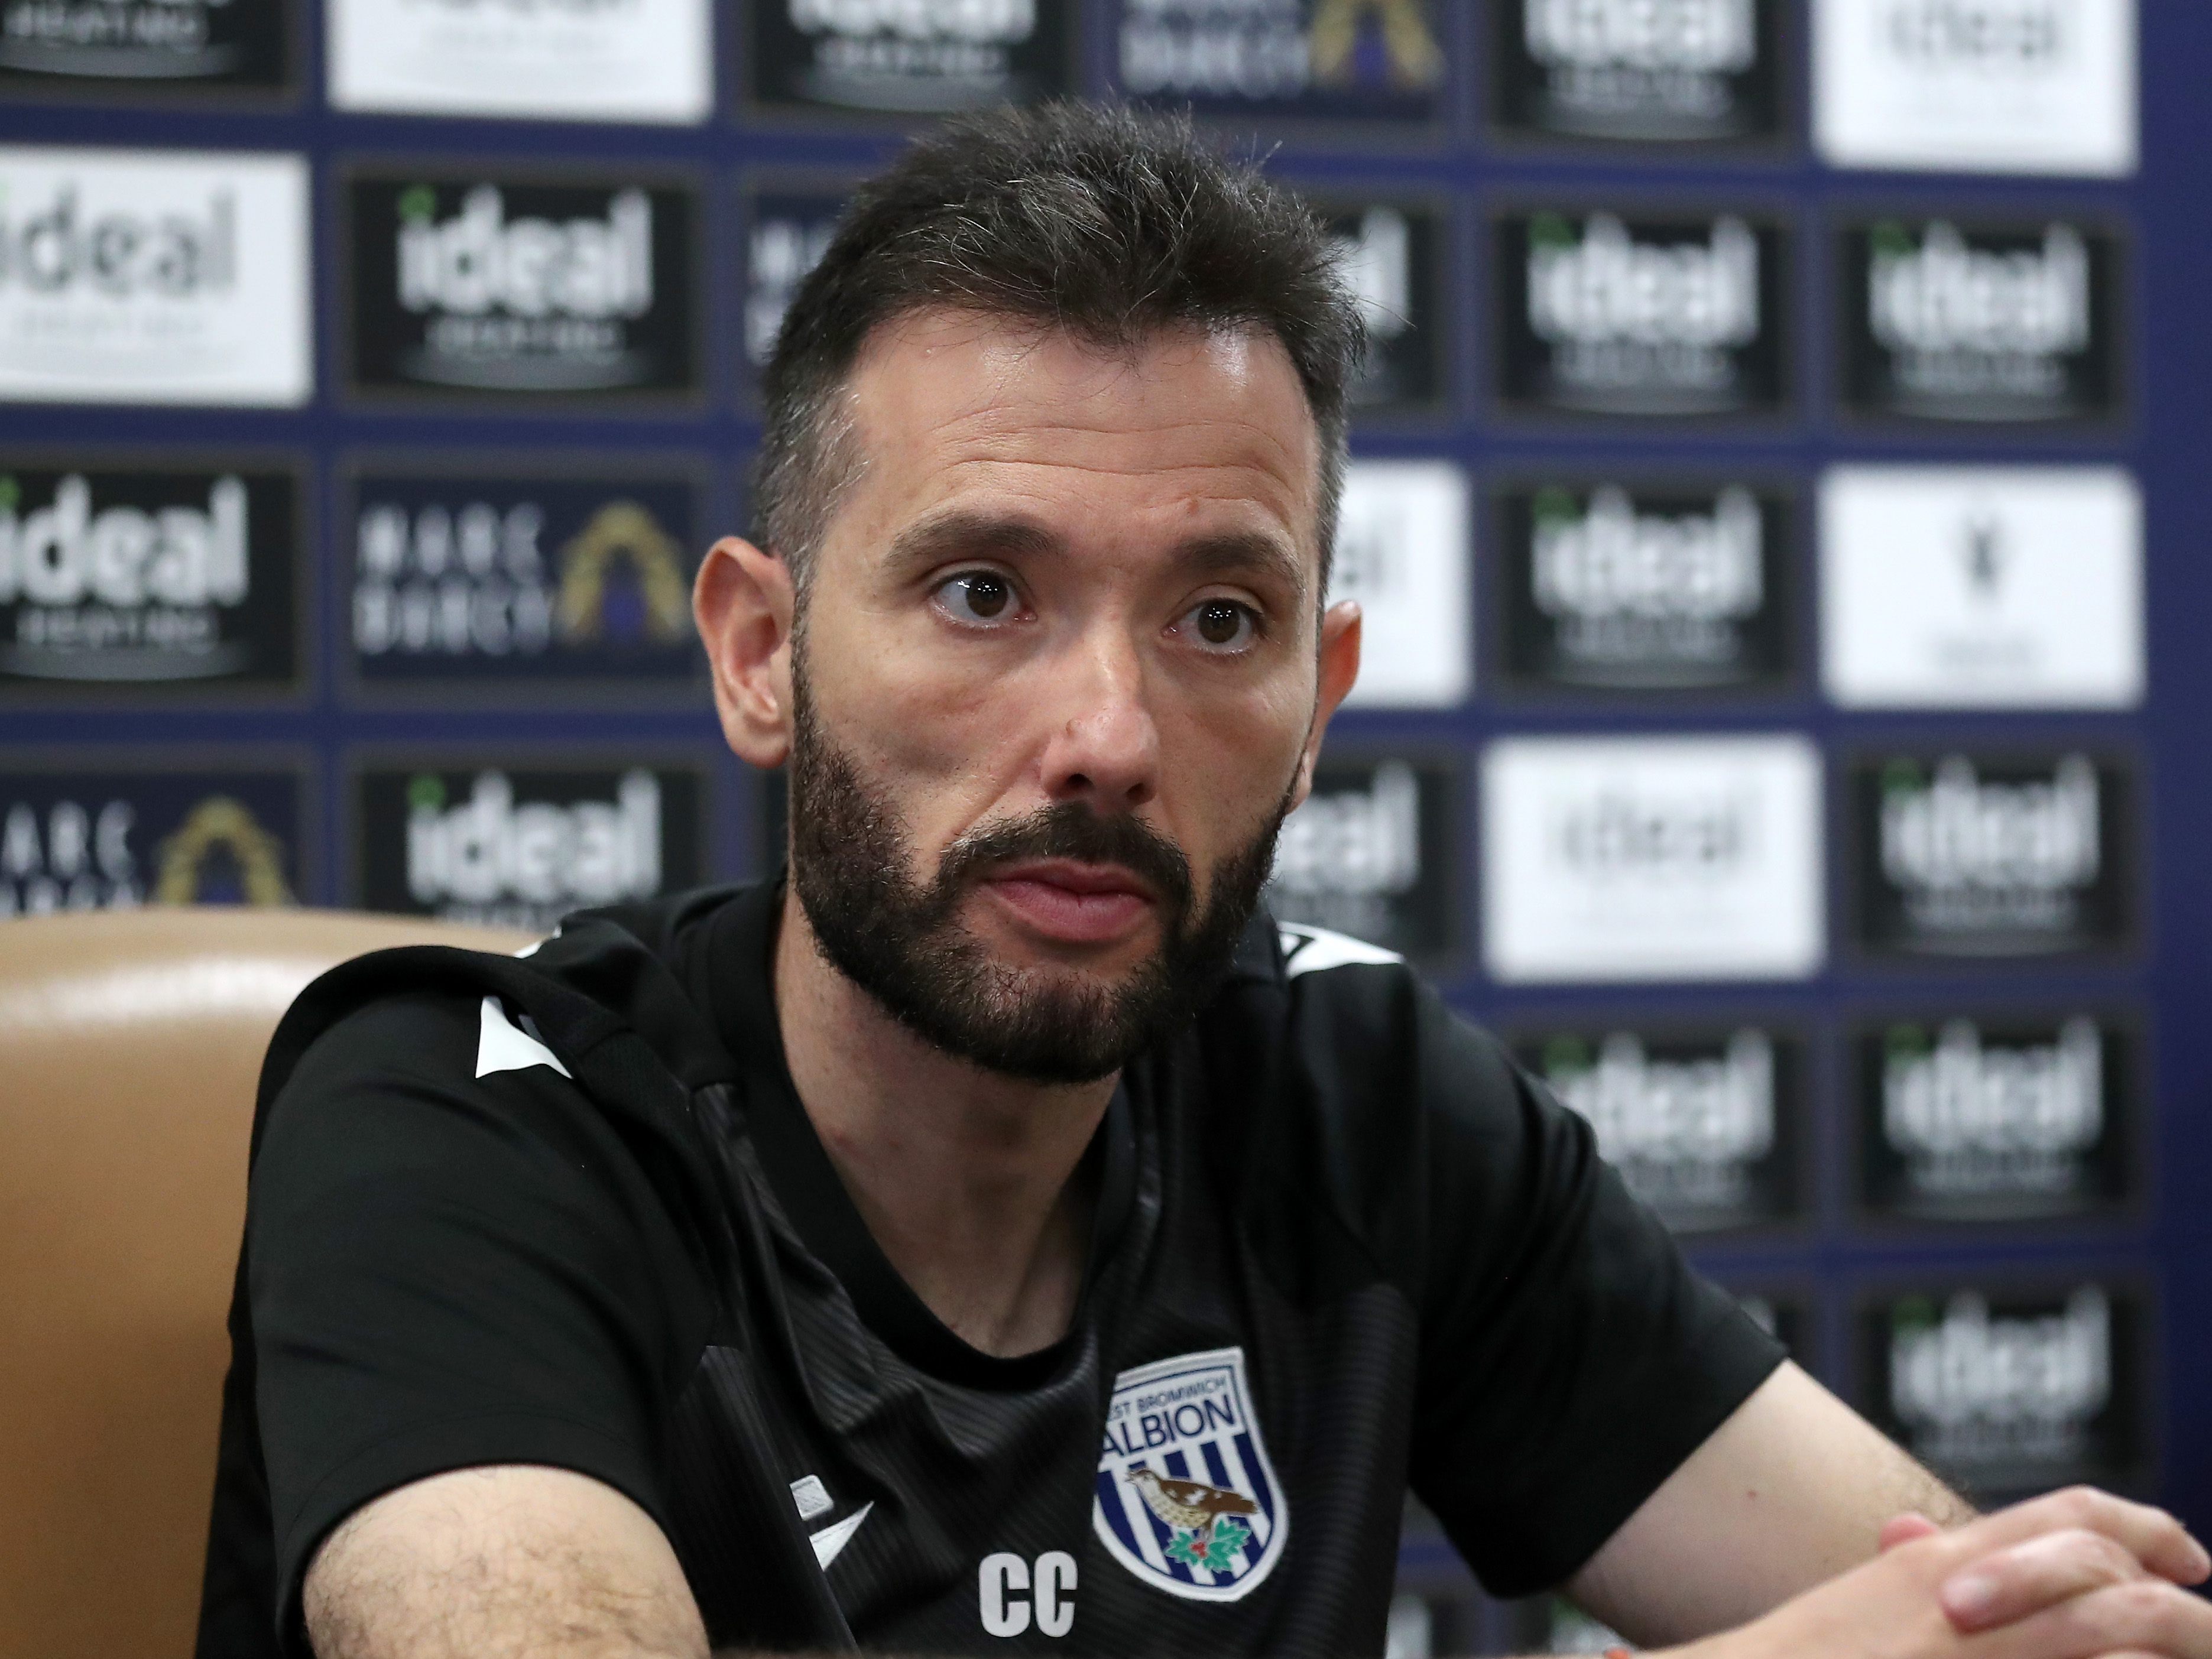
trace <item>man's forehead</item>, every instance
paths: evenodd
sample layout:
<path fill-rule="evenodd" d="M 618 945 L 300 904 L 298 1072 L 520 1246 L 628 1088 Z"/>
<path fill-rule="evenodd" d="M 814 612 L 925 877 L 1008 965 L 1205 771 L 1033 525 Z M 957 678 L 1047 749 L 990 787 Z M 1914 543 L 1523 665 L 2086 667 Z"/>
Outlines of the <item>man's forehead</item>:
<path fill-rule="evenodd" d="M 1117 479 L 1161 482 L 1200 502 L 1250 501 L 1303 541 L 1310 539 L 1318 481 L 1319 441 L 1302 384 L 1286 351 L 1270 331 L 1164 328 L 1110 342 L 1020 319 L 941 309 L 909 313 L 877 329 L 854 366 L 848 410 L 874 482 L 906 498 L 906 510 L 923 509 L 987 477 L 1028 468 L 1058 475 L 1061 487 L 1109 487 Z"/>

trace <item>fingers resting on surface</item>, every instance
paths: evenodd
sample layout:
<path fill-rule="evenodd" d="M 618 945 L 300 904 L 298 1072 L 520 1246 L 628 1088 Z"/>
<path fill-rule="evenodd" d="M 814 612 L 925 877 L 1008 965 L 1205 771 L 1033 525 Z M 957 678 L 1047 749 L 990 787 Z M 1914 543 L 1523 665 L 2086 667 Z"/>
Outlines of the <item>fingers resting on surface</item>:
<path fill-rule="evenodd" d="M 1943 1580 L 1937 1599 L 1952 1624 L 1964 1633 L 2007 1625 L 2090 1590 L 2145 1577 L 2145 1569 L 2132 1553 L 2106 1535 L 2079 1528 L 2065 1528 L 1990 1553 Z"/>
<path fill-rule="evenodd" d="M 2091 1590 L 1968 1640 L 1969 1650 L 1983 1650 L 1993 1659 L 2110 1659 L 2117 1654 L 2141 1652 L 2164 1659 L 2212 1659 L 2212 1603 L 2160 1579 L 2144 1577 Z"/>
<path fill-rule="evenodd" d="M 1942 1535 L 1942 1546 L 1956 1553 L 1960 1565 L 2044 1535 L 2063 1530 L 2099 1534 L 2127 1551 L 2151 1573 L 2177 1583 L 2197 1583 L 2212 1575 L 2212 1558 L 2173 1516 L 2162 1510 L 2086 1486 L 2068 1488 L 1996 1511 Z"/>

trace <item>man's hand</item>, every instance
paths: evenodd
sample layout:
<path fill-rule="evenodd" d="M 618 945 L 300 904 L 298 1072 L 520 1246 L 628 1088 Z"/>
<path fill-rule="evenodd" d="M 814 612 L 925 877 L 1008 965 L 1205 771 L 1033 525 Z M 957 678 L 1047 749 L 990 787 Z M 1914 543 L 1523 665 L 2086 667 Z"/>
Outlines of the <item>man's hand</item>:
<path fill-rule="evenodd" d="M 1882 1554 L 1739 1628 L 1678 1650 L 1681 1659 L 2079 1659 L 2141 1655 L 2171 1659 L 2212 1659 L 2212 1605 L 2176 1587 L 2212 1577 L 2212 1559 L 2169 1515 L 2087 1488 L 2075 1488 L 2022 1504 L 1946 1532 L 1918 1516 L 1897 1516 L 1881 1529 Z"/>

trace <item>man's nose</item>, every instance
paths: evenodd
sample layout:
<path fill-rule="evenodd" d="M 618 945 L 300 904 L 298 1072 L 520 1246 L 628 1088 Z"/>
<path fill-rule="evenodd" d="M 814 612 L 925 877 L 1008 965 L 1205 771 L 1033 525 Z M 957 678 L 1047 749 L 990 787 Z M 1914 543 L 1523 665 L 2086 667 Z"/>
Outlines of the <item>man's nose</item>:
<path fill-rule="evenodd" d="M 1156 793 L 1160 756 L 1158 730 L 1146 703 L 1144 665 L 1133 643 L 1120 628 L 1100 628 L 1076 642 L 1072 657 L 1055 672 L 1047 717 L 1049 723 L 1042 763 L 1042 787 L 1053 801 L 1084 799 L 1103 812 L 1127 811 L 1148 804 Z"/>

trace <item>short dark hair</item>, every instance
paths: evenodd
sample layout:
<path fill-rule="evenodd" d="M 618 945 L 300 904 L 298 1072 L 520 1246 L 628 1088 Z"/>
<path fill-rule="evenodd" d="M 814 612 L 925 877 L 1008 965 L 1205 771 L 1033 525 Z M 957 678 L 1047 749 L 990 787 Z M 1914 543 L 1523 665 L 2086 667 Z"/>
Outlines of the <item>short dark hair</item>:
<path fill-rule="evenodd" d="M 1320 598 L 1325 596 L 1345 462 L 1346 386 L 1364 348 L 1364 327 L 1323 225 L 1294 197 L 1200 137 L 1188 117 L 1141 115 L 1126 109 L 1066 100 L 1030 110 L 1004 108 L 947 120 L 857 191 L 822 259 L 797 289 L 763 377 L 764 430 L 754 488 L 760 538 L 789 562 L 800 587 L 838 496 L 860 462 L 840 398 L 863 344 L 874 329 L 919 308 L 951 306 L 1067 330 L 1109 349 L 1127 349 L 1159 328 L 1267 330 L 1282 343 L 1298 374 L 1319 435 Z"/>

